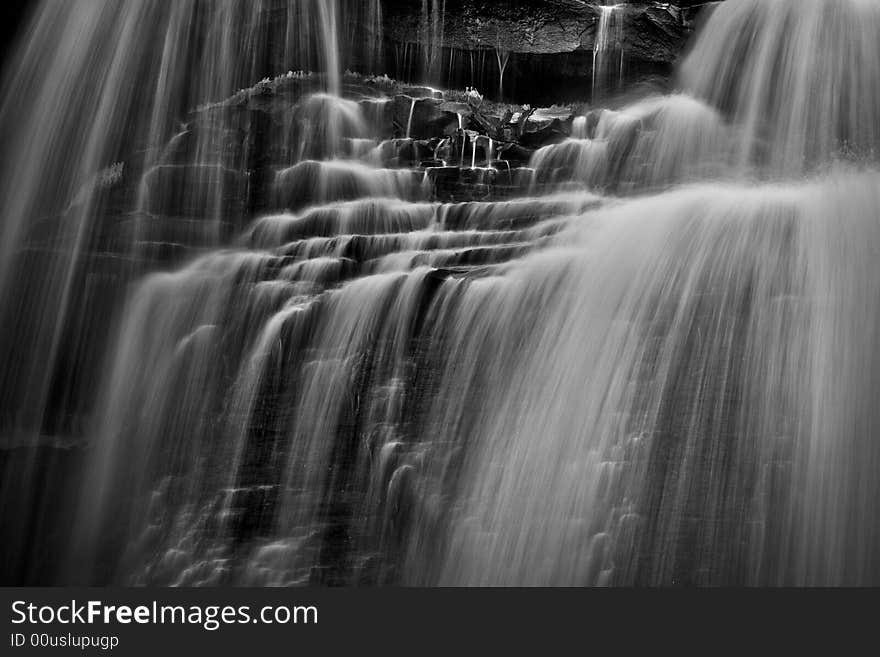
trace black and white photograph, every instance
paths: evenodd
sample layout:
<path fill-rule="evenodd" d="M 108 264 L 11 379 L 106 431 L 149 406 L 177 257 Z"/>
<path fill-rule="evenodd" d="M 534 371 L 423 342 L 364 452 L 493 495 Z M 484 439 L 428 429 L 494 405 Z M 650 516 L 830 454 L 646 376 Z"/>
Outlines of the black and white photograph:
<path fill-rule="evenodd" d="M 880 0 L 565 1 L 561 0 L 4 0 L 0 98 L 0 586 L 31 587 L 209 588 L 402 589 L 874 587 L 880 583 Z"/>

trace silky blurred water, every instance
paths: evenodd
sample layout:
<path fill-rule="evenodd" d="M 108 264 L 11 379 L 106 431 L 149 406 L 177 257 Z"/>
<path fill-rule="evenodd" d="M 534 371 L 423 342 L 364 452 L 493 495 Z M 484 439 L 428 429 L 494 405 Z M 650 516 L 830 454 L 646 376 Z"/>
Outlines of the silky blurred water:
<path fill-rule="evenodd" d="M 525 181 L 505 200 L 447 202 L 433 192 L 439 167 L 402 166 L 413 138 L 388 139 L 385 111 L 394 100 L 347 86 L 344 62 L 375 54 L 375 41 L 354 45 L 344 35 L 354 19 L 376 24 L 379 6 L 299 2 L 45 3 L 14 69 L 0 114 L 18 129 L 3 133 L 2 221 L 2 434 L 5 449 L 29 445 L 28 469 L 14 477 L 25 511 L 7 553 L 29 568 L 27 536 L 52 523 L 38 471 L 39 445 L 77 442 L 83 455 L 65 489 L 72 499 L 59 582 L 183 585 L 744 585 L 866 585 L 880 581 L 880 446 L 877 441 L 880 337 L 880 178 L 876 157 L 880 111 L 880 4 L 867 0 L 728 0 L 714 8 L 678 74 L 676 91 L 609 108 L 597 105 L 575 120 L 571 139 L 535 151 Z M 269 121 L 261 107 L 280 103 L 277 90 L 219 102 L 258 80 L 281 42 L 278 70 L 313 67 L 324 72 Z M 140 177 L 121 200 L 108 193 L 134 164 L 119 158 L 138 142 Z M 476 181 L 496 172 L 476 140 L 460 157 Z M 128 228 L 113 241 L 99 239 L 116 203 Z M 270 11 L 286 12 L 285 40 L 266 27 Z M 155 257 L 158 243 L 188 246 L 180 259 Z M 613 51 L 610 6 L 597 59 Z M 307 83 L 293 72 L 270 82 L 274 90 Z M 437 30 L 439 3 L 425 4 L 425 29 Z M 202 104 L 202 111 L 182 126 L 176 119 Z"/>

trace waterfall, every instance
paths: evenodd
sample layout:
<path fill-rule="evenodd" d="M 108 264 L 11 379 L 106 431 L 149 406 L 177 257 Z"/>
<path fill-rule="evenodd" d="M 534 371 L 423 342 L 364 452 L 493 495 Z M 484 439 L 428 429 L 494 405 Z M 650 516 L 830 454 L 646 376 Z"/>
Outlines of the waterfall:
<path fill-rule="evenodd" d="M 880 75 L 880 45 L 875 37 L 880 31 L 880 3 L 861 0 L 781 0 L 776 2 L 740 0 L 722 3 L 713 12 L 697 44 L 683 65 L 679 76 L 684 89 L 728 113 L 740 132 L 735 152 L 737 164 L 744 169 L 756 166 L 770 173 L 794 174 L 823 165 L 832 157 L 874 161 L 880 139 L 880 87 L 875 83 Z"/>
<path fill-rule="evenodd" d="M 106 346 L 114 330 L 113 321 L 130 281 L 195 249 L 216 247 L 246 223 L 246 216 L 265 204 L 261 194 L 268 177 L 255 160 L 268 141 L 290 151 L 302 130 L 287 134 L 263 123 L 260 112 L 236 112 L 237 92 L 266 77 L 264 88 L 287 85 L 326 88 L 326 78 L 320 82 L 292 73 L 273 83 L 268 78 L 295 69 L 320 71 L 358 56 L 364 44 L 352 38 L 343 52 L 329 37 L 333 6 L 307 0 L 279 3 L 275 0 L 187 0 L 171 3 L 155 0 L 73 0 L 36 4 L 20 49 L 11 57 L 3 84 L 0 178 L 0 358 L 0 444 L 4 449 L 29 448 L 22 473 L 27 498 L 16 503 L 23 508 L 44 495 L 30 479 L 39 469 L 42 446 L 77 442 L 88 434 Z M 17 559 L 24 546 L 13 546 L 33 520 L 13 510 L 21 532 L 10 527 L 9 550 Z M 249 130 L 252 141 L 232 159 L 224 134 L 234 140 L 237 130 Z M 199 128 L 178 122 L 195 108 L 204 108 Z M 353 21 L 351 2 L 339 7 L 339 21 Z"/>
<path fill-rule="evenodd" d="M 584 216 L 554 240 L 558 245 L 509 266 L 504 274 L 464 289 L 447 340 L 458 346 L 439 386 L 450 396 L 435 405 L 432 427 L 453 426 L 433 440 L 467 445 L 466 455 L 454 465 L 460 471 L 456 504 L 443 512 L 447 543 L 436 581 L 449 584 L 762 583 L 865 582 L 878 576 L 871 555 L 877 544 L 877 481 L 873 476 L 880 450 L 872 435 L 880 416 L 870 405 L 877 369 L 856 364 L 876 349 L 878 310 L 860 302 L 876 282 L 866 259 L 877 241 L 878 174 L 846 174 L 823 181 L 756 187 L 699 186 L 603 207 Z M 412 573 L 430 572 L 430 534 L 409 547 Z M 421 504 L 429 504 L 438 480 L 421 491 Z M 438 477 L 451 463 L 435 464 Z"/>
<path fill-rule="evenodd" d="M 621 5 L 617 4 L 610 5 L 604 4 L 598 7 L 599 17 L 593 49 L 592 82 L 592 92 L 591 96 L 594 103 L 605 93 L 613 89 L 622 80 L 623 66 L 623 50 L 622 46 L 623 30 L 623 22 L 620 11 Z"/>
<path fill-rule="evenodd" d="M 323 70 L 326 71 L 328 92 L 332 95 L 339 96 L 341 92 L 341 74 L 339 56 L 338 28 L 337 17 L 338 13 L 337 0 L 324 0 L 317 3 L 319 18 L 319 24 L 321 28 L 321 42 L 323 46 L 324 62 Z"/>
<path fill-rule="evenodd" d="M 417 99 L 416 98 L 412 98 L 407 122 L 405 138 L 410 139 L 411 137 L 412 124 L 413 116 Z"/>
<path fill-rule="evenodd" d="M 539 172 L 541 180 L 564 184 L 571 180 L 581 181 L 592 187 L 616 189 L 650 189 L 669 184 L 732 177 L 738 172 L 730 165 L 730 155 L 736 144 L 730 130 L 717 110 L 685 93 L 645 98 L 616 111 L 602 110 L 591 132 L 584 121 L 577 120 L 570 139 L 538 149 L 532 157 L 532 166 Z"/>
<path fill-rule="evenodd" d="M 728 0 L 713 10 L 668 94 L 651 93 L 609 110 L 595 106 L 573 121 L 571 135 L 533 152 L 530 179 L 506 168 L 504 194 L 491 195 L 488 183 L 507 145 L 470 131 L 449 111 L 438 143 L 414 138 L 415 90 L 385 97 L 381 84 L 342 74 L 348 63 L 368 61 L 376 46 L 347 38 L 364 9 L 347 2 L 45 1 L 7 82 L 1 114 L 0 363 L 0 449 L 26 448 L 23 459 L 4 459 L 0 516 L 15 520 L 1 560 L 23 580 L 132 585 L 859 585 L 880 583 L 880 413 L 874 400 L 880 383 L 880 266 L 880 177 L 876 148 L 880 111 L 878 4 L 864 0 Z M 615 5 L 601 8 L 593 65 L 594 100 L 607 91 L 623 28 Z M 64 549 L 50 574 L 23 537 L 53 535 Z M 440 35 L 444 4 L 425 0 L 423 22 Z M 41 449 L 74 454 L 64 467 L 44 462 Z M 486 167 L 477 167 L 477 142 L 486 144 Z"/>
<path fill-rule="evenodd" d="M 364 19 L 355 23 L 359 30 L 363 25 L 368 30 L 366 64 L 363 68 L 367 72 L 381 74 L 384 63 L 384 41 L 383 10 L 381 0 L 367 0 L 366 15 Z M 357 39 L 358 35 L 356 31 L 353 36 Z"/>
<path fill-rule="evenodd" d="M 29 39 L 12 63 L 13 75 L 7 80 L 2 108 L 4 157 L 0 195 L 4 219 L 0 227 L 0 325 L 3 329 L 0 350 L 6 377 L 0 400 L 0 422 L 6 435 L 51 431 L 58 420 L 45 415 L 54 395 L 72 401 L 80 384 L 63 381 L 65 350 L 76 349 L 82 335 L 105 329 L 87 324 L 89 318 L 71 316 L 83 303 L 100 316 L 101 295 L 114 294 L 82 280 L 109 239 L 130 255 L 131 263 L 108 269 L 104 277 L 126 277 L 140 268 L 157 208 L 148 202 L 150 178 L 143 180 L 137 213 L 130 222 L 114 227 L 94 225 L 93 218 L 107 209 L 97 173 L 132 157 L 132 152 L 163 142 L 178 130 L 176 118 L 198 105 L 223 99 L 269 74 L 287 71 L 289 65 L 329 71 L 330 88 L 338 94 L 339 47 L 333 40 L 334 6 L 328 3 L 288 2 L 285 16 L 272 18 L 273 0 L 165 3 L 154 0 L 42 2 L 29 29 Z M 225 228 L 235 223 L 226 199 L 246 195 L 247 181 L 240 175 L 247 162 L 228 163 L 216 147 L 215 135 L 230 128 L 218 108 L 216 119 L 199 134 L 185 131 L 179 135 L 180 163 L 189 166 L 192 201 L 214 219 L 200 229 L 202 243 L 218 244 Z M 164 154 L 146 149 L 145 170 L 158 163 Z M 310 35 L 309 25 L 322 25 L 321 39 Z M 327 46 L 320 62 L 310 55 L 318 47 Z M 57 43 L 57 48 L 45 49 L 44 43 Z"/>
<path fill-rule="evenodd" d="M 444 31 L 446 11 L 446 0 L 422 0 L 420 26 L 420 40 L 422 45 L 424 62 L 420 73 L 425 81 L 439 82 L 442 77 Z"/>

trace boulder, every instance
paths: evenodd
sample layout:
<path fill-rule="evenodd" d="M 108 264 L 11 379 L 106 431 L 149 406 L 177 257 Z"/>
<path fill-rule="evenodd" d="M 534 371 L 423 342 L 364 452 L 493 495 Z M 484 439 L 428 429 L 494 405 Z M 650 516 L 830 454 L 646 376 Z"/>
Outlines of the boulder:
<path fill-rule="evenodd" d="M 443 109 L 443 101 L 435 98 L 415 98 L 402 94 L 394 97 L 392 103 L 393 129 L 396 136 L 403 137 L 409 137 L 415 139 L 428 139 L 447 134 L 458 127 L 459 118 L 457 114 Z"/>

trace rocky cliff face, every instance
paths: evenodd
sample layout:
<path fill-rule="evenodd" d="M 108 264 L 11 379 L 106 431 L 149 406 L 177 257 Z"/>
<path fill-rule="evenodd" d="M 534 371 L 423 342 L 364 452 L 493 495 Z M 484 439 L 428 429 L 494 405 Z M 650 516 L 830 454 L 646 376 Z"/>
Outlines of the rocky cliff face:
<path fill-rule="evenodd" d="M 507 3 L 482 0 L 386 0 L 384 7 L 387 69 L 396 77 L 428 80 L 447 87 L 472 84 L 498 95 L 517 97 L 523 88 L 547 101 L 589 97 L 594 93 L 596 69 L 604 68 L 613 71 L 612 86 L 620 86 L 647 75 L 668 75 L 684 48 L 701 13 L 716 2 L 621 2 L 606 6 L 574 0 L 515 0 Z"/>
<path fill-rule="evenodd" d="M 594 49 L 603 8 L 601 3 L 590 4 L 577 0 L 522 0 L 510 2 L 492 2 L 485 0 L 431 0 L 421 3 L 409 0 L 390 0 L 384 4 L 387 35 L 396 42 L 418 42 L 432 47 L 439 39 L 444 47 L 463 49 L 487 48 L 519 53 L 552 54 Z M 625 44 L 642 58 L 671 62 L 677 55 L 680 39 L 687 36 L 693 20 L 704 6 L 716 3 L 682 1 L 678 2 L 622 2 L 604 7 L 622 15 L 627 26 L 624 35 Z M 646 44 L 639 38 L 649 36 L 652 40 Z"/>

